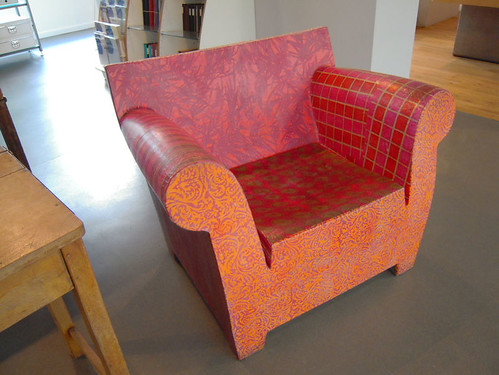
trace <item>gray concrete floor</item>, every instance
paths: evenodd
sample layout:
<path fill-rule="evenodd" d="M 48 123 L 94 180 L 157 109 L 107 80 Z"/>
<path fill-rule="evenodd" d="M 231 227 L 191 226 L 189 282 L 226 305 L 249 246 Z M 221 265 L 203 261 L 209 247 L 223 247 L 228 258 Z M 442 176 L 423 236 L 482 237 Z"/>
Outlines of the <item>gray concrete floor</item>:
<path fill-rule="evenodd" d="M 213 318 L 185 274 L 168 253 L 146 183 L 129 152 L 121 135 L 103 76 L 96 68 L 97 54 L 91 33 L 87 31 L 44 40 L 45 58 L 35 52 L 0 58 L 0 83 L 34 174 L 81 218 L 86 227 L 85 243 L 110 316 L 132 374 L 499 374 L 499 216 L 499 123 L 459 112 L 452 130 L 439 149 L 437 184 L 431 212 L 415 269 L 399 277 L 386 272 L 270 333 L 264 349 L 243 361 L 236 359 Z M 0 334 L 0 375 L 26 374 L 95 374 L 86 359 L 72 360 L 47 310 L 42 309 Z M 65 298 L 78 326 L 84 328 L 70 293 Z"/>

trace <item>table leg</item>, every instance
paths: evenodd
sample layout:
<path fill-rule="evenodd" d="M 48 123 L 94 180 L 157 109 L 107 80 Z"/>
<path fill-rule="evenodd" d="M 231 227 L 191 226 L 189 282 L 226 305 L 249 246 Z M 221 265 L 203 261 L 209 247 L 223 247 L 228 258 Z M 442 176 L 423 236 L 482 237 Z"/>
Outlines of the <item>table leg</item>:
<path fill-rule="evenodd" d="M 88 257 L 82 240 L 81 239 L 61 249 L 68 270 L 74 285 L 74 294 L 84 320 L 97 352 L 103 363 L 106 374 L 113 375 L 124 375 L 129 374 L 129 372 L 116 336 L 113 329 Z"/>

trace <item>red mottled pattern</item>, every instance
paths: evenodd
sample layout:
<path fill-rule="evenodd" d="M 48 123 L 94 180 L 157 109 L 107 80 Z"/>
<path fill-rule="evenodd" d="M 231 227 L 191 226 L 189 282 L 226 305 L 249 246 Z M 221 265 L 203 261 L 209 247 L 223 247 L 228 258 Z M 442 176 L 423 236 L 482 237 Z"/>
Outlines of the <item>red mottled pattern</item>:
<path fill-rule="evenodd" d="M 292 36 L 272 38 L 250 43 L 242 43 L 218 49 L 207 50 L 176 55 L 166 58 L 148 59 L 140 61 L 108 66 L 106 70 L 111 91 L 119 119 L 130 110 L 139 107 L 146 107 L 175 122 L 229 168 L 294 148 L 317 140 L 317 131 L 312 116 L 308 92 L 311 77 L 318 66 L 334 63 L 328 32 L 324 28 L 296 34 Z"/>
<path fill-rule="evenodd" d="M 226 301 L 220 307 L 225 308 L 226 336 L 231 339 L 239 358 L 244 358 L 263 347 L 267 332 L 391 267 L 399 275 L 413 266 L 430 208 L 435 181 L 437 146 L 451 127 L 455 110 L 453 98 L 447 91 L 410 80 L 367 72 L 334 68 L 330 43 L 326 28 L 181 55 L 115 65 L 106 68 L 116 110 L 127 142 L 149 183 L 160 198 L 172 222 L 189 231 L 205 231 L 209 233 L 219 275 L 202 274 L 192 280 L 211 280 L 224 292 Z M 192 260 L 191 270 L 212 269 L 195 265 L 211 261 L 199 255 Z M 266 260 L 262 243 L 273 251 Z M 268 208 L 278 211 L 281 218 L 274 218 Z M 176 248 L 172 251 L 178 254 L 184 249 Z M 211 288 L 199 288 L 208 293 Z"/>
<path fill-rule="evenodd" d="M 339 215 L 383 197 L 403 187 L 383 177 L 357 166 L 317 143 L 313 143 L 292 150 L 231 169 L 242 187 L 251 208 L 252 214 L 266 250 L 267 263 L 271 264 L 272 245 Z"/>

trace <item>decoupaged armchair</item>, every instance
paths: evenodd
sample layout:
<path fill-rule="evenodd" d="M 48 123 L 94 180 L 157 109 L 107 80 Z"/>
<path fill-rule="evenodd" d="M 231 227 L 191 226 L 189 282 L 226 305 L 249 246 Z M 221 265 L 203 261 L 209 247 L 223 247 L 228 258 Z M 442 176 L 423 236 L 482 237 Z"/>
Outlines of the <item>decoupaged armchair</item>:
<path fill-rule="evenodd" d="M 328 29 L 320 28 L 289 35 L 171 56 L 106 66 L 107 76 L 120 125 L 129 146 L 156 197 L 167 235 L 169 248 L 187 272 L 219 323 L 240 360 L 263 347 L 267 332 L 388 269 L 399 275 L 413 266 L 430 208 L 435 180 L 437 145 L 450 129 L 455 111 L 453 98 L 447 91 L 417 81 L 364 71 L 335 68 Z"/>

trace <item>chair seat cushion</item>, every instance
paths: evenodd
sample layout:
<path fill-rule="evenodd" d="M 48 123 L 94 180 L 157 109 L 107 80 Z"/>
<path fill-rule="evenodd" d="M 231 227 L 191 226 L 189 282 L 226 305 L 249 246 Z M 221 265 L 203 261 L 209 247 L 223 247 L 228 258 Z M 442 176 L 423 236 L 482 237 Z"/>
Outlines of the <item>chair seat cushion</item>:
<path fill-rule="evenodd" d="M 317 143 L 313 143 L 230 169 L 239 181 L 245 193 L 269 263 L 271 258 L 272 245 L 278 242 L 351 210 L 369 203 L 403 188 L 399 185 L 384 177 L 360 167 Z"/>

